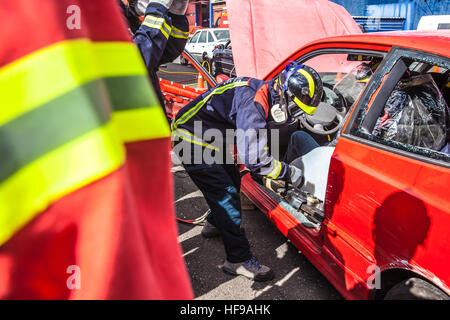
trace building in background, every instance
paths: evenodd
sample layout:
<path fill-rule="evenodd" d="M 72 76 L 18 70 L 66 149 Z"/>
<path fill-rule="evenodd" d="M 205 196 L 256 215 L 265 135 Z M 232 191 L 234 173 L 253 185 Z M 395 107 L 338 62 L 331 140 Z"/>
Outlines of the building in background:
<path fill-rule="evenodd" d="M 226 0 L 191 0 L 186 14 L 190 25 L 190 32 L 199 28 L 228 27 L 228 18 L 226 8 Z"/>
<path fill-rule="evenodd" d="M 329 0 L 344 7 L 366 31 L 370 32 L 383 31 L 408 30 L 415 30 L 422 16 L 433 15 L 450 15 L 450 0 Z M 190 0 L 190 4 L 187 13 L 191 32 L 199 28 L 228 27 L 228 21 L 226 5 L 226 0 Z"/>
<path fill-rule="evenodd" d="M 369 32 L 382 31 L 407 30 L 415 30 L 422 16 L 433 15 L 446 15 L 450 14 L 450 0 L 360 0 L 331 0 L 331 1 L 344 6 L 355 19 L 360 24 Z"/>

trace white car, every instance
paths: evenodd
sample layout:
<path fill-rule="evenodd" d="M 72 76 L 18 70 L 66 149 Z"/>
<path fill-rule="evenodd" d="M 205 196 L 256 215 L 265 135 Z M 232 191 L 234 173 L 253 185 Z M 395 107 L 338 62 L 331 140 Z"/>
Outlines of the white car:
<path fill-rule="evenodd" d="M 194 35 L 188 41 L 186 45 L 185 49 L 194 56 L 197 60 L 201 62 L 205 60 L 211 60 L 213 56 L 213 51 L 219 43 L 222 43 L 230 38 L 229 29 L 223 28 L 212 28 L 210 29 L 203 29 L 196 31 Z M 181 63 L 186 64 L 187 60 L 181 57 Z"/>

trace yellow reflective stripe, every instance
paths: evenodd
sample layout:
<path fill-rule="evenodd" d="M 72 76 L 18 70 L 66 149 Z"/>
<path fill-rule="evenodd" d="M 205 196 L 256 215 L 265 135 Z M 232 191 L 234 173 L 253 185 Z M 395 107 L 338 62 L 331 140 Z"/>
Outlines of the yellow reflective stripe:
<path fill-rule="evenodd" d="M 124 163 L 125 153 L 121 143 L 114 138 L 115 134 L 110 123 L 98 129 L 94 130 L 47 154 L 21 169 L 12 176 L 0 184 L 0 245 L 6 242 L 16 232 L 30 221 L 38 214 L 43 211 L 52 203 L 62 197 L 107 175 L 116 170 Z"/>
<path fill-rule="evenodd" d="M 153 139 L 170 137 L 170 131 L 169 126 L 161 108 L 159 107 L 143 108 L 133 109 L 117 111 L 112 114 L 112 120 L 117 129 L 117 134 L 124 143 Z"/>
<path fill-rule="evenodd" d="M 302 102 L 296 97 L 293 98 L 294 102 L 304 111 L 308 114 L 310 115 L 314 115 L 315 111 L 316 111 L 317 107 L 312 107 L 307 105 Z"/>
<path fill-rule="evenodd" d="M 174 26 L 172 26 L 172 30 L 170 36 L 177 38 L 188 39 L 189 35 L 189 32 L 185 32 L 180 29 L 179 29 Z"/>
<path fill-rule="evenodd" d="M 142 24 L 150 28 L 156 29 L 162 32 L 164 36 L 168 39 L 170 34 L 171 34 L 172 28 L 172 27 L 167 24 L 164 18 L 156 17 L 149 15 L 148 14 Z"/>
<path fill-rule="evenodd" d="M 314 95 L 315 89 L 315 85 L 314 80 L 310 74 L 306 71 L 303 69 L 299 69 L 298 72 L 302 74 L 307 79 L 309 86 L 309 95 L 311 99 Z"/>
<path fill-rule="evenodd" d="M 176 121 L 174 120 L 171 125 L 171 129 L 174 130 L 180 125 L 185 123 L 195 115 L 203 106 L 213 95 L 221 94 L 230 89 L 242 86 L 244 86 L 248 85 L 248 81 L 241 81 L 233 83 L 232 83 L 215 89 L 211 92 L 203 99 L 199 102 L 192 108 L 184 114 Z"/>
<path fill-rule="evenodd" d="M 282 165 L 280 161 L 276 160 L 274 160 L 274 168 L 272 172 L 268 175 L 266 176 L 269 178 L 274 180 L 279 177 L 280 173 L 281 173 Z"/>
<path fill-rule="evenodd" d="M 171 134 L 174 136 L 176 136 L 182 139 L 191 143 L 199 145 L 216 151 L 220 151 L 221 150 L 217 148 L 204 142 L 199 138 L 194 135 L 188 131 L 183 129 L 178 129 Z M 174 140 L 173 137 L 172 140 Z"/>
<path fill-rule="evenodd" d="M 85 39 L 60 42 L 35 52 L 0 69 L 0 93 L 2 104 L 9 107 L 2 108 L 0 115 L 0 126 L 11 120 L 72 90 L 79 86 L 98 78 L 105 77 L 136 75 L 143 75 L 147 73 L 138 50 L 133 43 L 121 42 L 92 42 Z"/>

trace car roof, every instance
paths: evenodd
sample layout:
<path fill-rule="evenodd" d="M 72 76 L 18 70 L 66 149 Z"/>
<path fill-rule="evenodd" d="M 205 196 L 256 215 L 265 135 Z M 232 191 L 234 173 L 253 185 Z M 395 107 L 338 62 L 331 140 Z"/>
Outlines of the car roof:
<path fill-rule="evenodd" d="M 404 47 L 421 51 L 430 52 L 450 57 L 450 30 L 442 30 L 438 31 L 404 31 L 386 32 L 368 33 L 356 35 L 352 35 L 333 37 L 321 39 L 311 44 L 327 42 L 353 42 L 394 46 Z"/>

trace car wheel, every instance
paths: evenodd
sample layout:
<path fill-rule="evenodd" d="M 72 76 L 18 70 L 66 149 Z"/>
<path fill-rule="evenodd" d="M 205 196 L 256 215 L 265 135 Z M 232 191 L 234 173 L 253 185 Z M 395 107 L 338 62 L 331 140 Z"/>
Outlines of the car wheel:
<path fill-rule="evenodd" d="M 430 283 L 418 278 L 411 278 L 401 282 L 397 284 L 389 290 L 384 298 L 386 300 L 450 300 L 450 297 L 442 291 Z"/>

